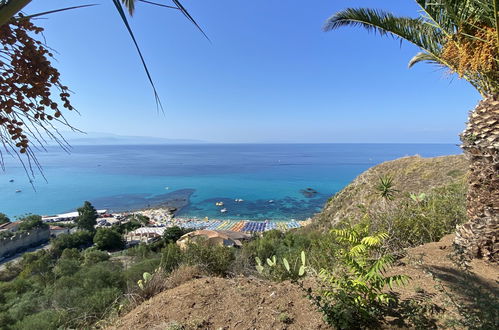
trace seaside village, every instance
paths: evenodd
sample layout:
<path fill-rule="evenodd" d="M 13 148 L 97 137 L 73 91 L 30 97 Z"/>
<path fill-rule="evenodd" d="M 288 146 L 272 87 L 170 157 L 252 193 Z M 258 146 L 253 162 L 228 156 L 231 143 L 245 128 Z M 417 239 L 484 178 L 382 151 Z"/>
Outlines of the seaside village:
<path fill-rule="evenodd" d="M 117 213 L 106 210 L 96 210 L 98 216 L 96 227 L 110 227 L 114 225 L 121 225 L 141 218 L 141 226 L 125 233 L 123 238 L 126 242 L 126 247 L 131 247 L 141 243 L 149 244 L 158 240 L 162 237 L 166 229 L 175 226 L 189 230 L 176 244 L 182 246 L 201 237 L 211 244 L 230 246 L 241 246 L 241 240 L 248 239 L 255 235 L 271 230 L 286 231 L 290 229 L 306 226 L 312 219 L 302 221 L 290 220 L 282 221 L 270 220 L 262 221 L 210 219 L 206 217 L 202 219 L 196 218 L 186 218 L 176 217 L 171 208 L 156 208 L 130 212 L 123 212 Z M 61 234 L 69 234 L 77 231 L 76 222 L 79 215 L 76 211 L 62 214 L 42 216 L 41 221 L 49 226 L 41 228 L 34 228 L 27 231 L 19 231 L 21 221 L 10 222 L 0 225 L 0 260 L 31 248 L 39 247 Z"/>

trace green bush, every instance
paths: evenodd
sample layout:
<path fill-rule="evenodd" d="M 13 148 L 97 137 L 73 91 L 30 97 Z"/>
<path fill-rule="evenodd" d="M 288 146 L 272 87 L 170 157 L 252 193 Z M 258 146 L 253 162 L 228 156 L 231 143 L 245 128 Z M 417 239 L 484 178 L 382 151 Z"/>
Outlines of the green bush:
<path fill-rule="evenodd" d="M 383 290 L 387 287 L 391 288 L 395 285 L 401 285 L 407 282 L 408 277 L 403 275 L 385 276 L 384 274 L 394 261 L 394 257 L 382 252 L 383 241 L 389 236 L 384 233 L 368 236 L 369 231 L 367 227 L 357 226 L 358 227 L 342 230 L 331 230 L 341 247 L 339 250 L 329 252 L 336 254 L 338 261 L 337 266 L 332 269 L 324 269 L 320 270 L 321 288 L 320 293 L 316 295 L 309 291 L 309 296 L 324 314 L 326 322 L 339 329 L 352 329 L 376 327 L 381 319 L 386 316 L 387 308 L 390 304 L 396 302 L 396 296 Z"/>
<path fill-rule="evenodd" d="M 166 229 L 163 234 L 163 238 L 166 243 L 174 243 L 182 236 L 192 230 L 188 229 L 181 228 L 177 226 L 173 226 Z"/>
<path fill-rule="evenodd" d="M 371 209 L 363 223 L 369 224 L 373 231 L 382 231 L 386 232 L 390 235 L 390 239 L 386 242 L 387 246 L 393 251 L 398 251 L 403 248 L 417 246 L 426 243 L 440 240 L 443 236 L 454 232 L 456 225 L 464 223 L 467 219 L 465 198 L 466 194 L 464 183 L 455 183 L 447 186 L 434 189 L 427 194 L 412 195 L 400 200 L 396 208 L 388 211 L 377 212 Z"/>
<path fill-rule="evenodd" d="M 160 266 L 161 262 L 161 256 L 155 256 L 150 258 L 142 260 L 133 264 L 125 272 L 125 277 L 127 281 L 130 286 L 136 286 L 137 281 L 140 280 L 145 272 L 151 273 Z"/>
<path fill-rule="evenodd" d="M 120 233 L 119 233 L 113 229 L 107 228 L 98 228 L 96 233 L 93 239 L 93 241 L 97 248 L 103 250 L 119 250 L 125 248 L 125 241 Z"/>
<path fill-rule="evenodd" d="M 214 246 L 200 240 L 195 243 L 188 244 L 186 250 L 184 251 L 183 258 L 184 263 L 189 265 L 198 266 L 204 271 L 211 274 L 222 276 L 227 274 L 234 259 L 234 249 L 230 247 L 220 246 Z"/>
<path fill-rule="evenodd" d="M 163 249 L 161 255 L 162 255 L 161 260 L 161 266 L 166 272 L 170 272 L 172 271 L 179 266 L 183 259 L 183 257 L 181 249 L 174 243 L 170 243 Z"/>
<path fill-rule="evenodd" d="M 21 222 L 19 226 L 19 231 L 27 231 L 32 230 L 38 228 L 43 229 L 47 229 L 48 225 L 42 222 L 42 220 L 41 216 L 37 215 L 30 215 L 20 219 Z"/>
<path fill-rule="evenodd" d="M 110 257 L 108 253 L 103 251 L 97 250 L 93 248 L 92 248 L 85 250 L 83 257 L 84 257 L 84 266 L 89 266 L 94 265 L 101 262 L 109 260 Z"/>
<path fill-rule="evenodd" d="M 91 245 L 93 241 L 93 233 L 85 230 L 81 230 L 76 232 L 72 234 L 62 234 L 51 240 L 52 249 L 55 254 L 58 255 L 62 254 L 65 249 L 74 249 L 72 248 L 81 249 L 87 247 Z"/>

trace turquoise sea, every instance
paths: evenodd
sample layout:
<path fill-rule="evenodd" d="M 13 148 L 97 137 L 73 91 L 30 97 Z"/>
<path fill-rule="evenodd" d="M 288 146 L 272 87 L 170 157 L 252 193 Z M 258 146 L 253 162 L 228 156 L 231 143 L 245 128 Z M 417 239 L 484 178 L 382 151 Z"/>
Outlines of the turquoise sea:
<path fill-rule="evenodd" d="M 6 170 L 0 173 L 0 211 L 12 217 L 28 213 L 45 215 L 73 211 L 86 200 L 92 201 L 96 208 L 118 211 L 137 209 L 157 205 L 166 200 L 183 196 L 188 197 L 189 204 L 178 212 L 180 216 L 259 220 L 270 219 L 304 219 L 319 211 L 329 197 L 341 189 L 363 171 L 376 164 L 404 156 L 418 154 L 426 157 L 461 153 L 457 146 L 449 144 L 201 144 L 197 145 L 74 146 L 70 155 L 53 146 L 38 155 L 46 181 L 38 174 L 32 187 L 21 165 L 11 159 L 6 159 Z M 227 213 L 220 213 L 220 208 L 215 206 L 216 201 L 224 201 Z M 309 188 L 316 190 L 317 194 L 304 194 L 303 190 Z M 244 202 L 234 202 L 241 198 Z"/>

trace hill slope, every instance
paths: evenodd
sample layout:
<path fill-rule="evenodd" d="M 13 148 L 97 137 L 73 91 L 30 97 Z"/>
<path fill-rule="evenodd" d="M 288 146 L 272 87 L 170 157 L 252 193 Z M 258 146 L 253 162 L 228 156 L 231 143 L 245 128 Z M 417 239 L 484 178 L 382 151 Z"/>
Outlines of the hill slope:
<path fill-rule="evenodd" d="M 362 213 L 362 208 L 376 208 L 386 207 L 375 188 L 378 183 L 380 177 L 389 176 L 393 178 L 394 188 L 397 192 L 395 197 L 406 196 L 411 193 L 427 193 L 433 189 L 454 183 L 463 182 L 468 169 L 468 162 L 463 155 L 423 158 L 419 156 L 406 157 L 382 163 L 369 169 L 360 175 L 342 190 L 332 197 L 326 204 L 322 212 L 317 215 L 316 219 L 323 224 L 334 224 L 344 219 L 359 217 Z M 396 208 L 396 203 L 391 204 Z"/>
<path fill-rule="evenodd" d="M 172 289 L 162 292 L 142 304 L 121 318 L 112 329 L 242 329 L 329 329 L 322 321 L 322 316 L 305 296 L 305 292 L 291 282 L 274 283 L 253 278 L 219 278 L 207 277 L 192 280 Z"/>

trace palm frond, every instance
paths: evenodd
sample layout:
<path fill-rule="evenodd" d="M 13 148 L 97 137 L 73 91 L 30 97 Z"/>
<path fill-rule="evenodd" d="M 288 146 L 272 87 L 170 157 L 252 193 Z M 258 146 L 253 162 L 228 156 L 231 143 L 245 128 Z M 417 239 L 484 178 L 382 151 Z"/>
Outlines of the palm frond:
<path fill-rule="evenodd" d="M 163 110 L 162 104 L 158 94 L 154 83 L 146 63 L 134 34 L 129 24 L 122 6 L 119 0 L 112 0 L 132 40 L 134 44 L 139 56 L 153 91 L 155 97 L 157 108 Z"/>
<path fill-rule="evenodd" d="M 88 7 L 96 6 L 99 4 L 88 4 L 84 5 L 75 6 L 63 8 L 47 11 L 34 14 L 17 17 L 13 17 L 12 19 L 29 19 L 42 16 L 47 15 L 54 13 L 77 9 Z"/>
<path fill-rule="evenodd" d="M 124 4 L 123 5 L 128 11 L 131 16 L 134 14 L 135 8 L 135 1 L 137 0 L 122 0 L 120 1 Z"/>
<path fill-rule="evenodd" d="M 367 8 L 348 8 L 335 14 L 327 20 L 323 28 L 326 32 L 347 26 L 362 27 L 369 31 L 375 32 L 383 36 L 390 35 L 398 39 L 405 40 L 432 54 L 438 55 L 444 40 L 442 35 L 438 28 L 426 23 L 422 18 L 397 17 L 390 13 L 379 10 Z"/>
<path fill-rule="evenodd" d="M 424 52 L 419 52 L 409 61 L 408 66 L 410 68 L 414 66 L 416 64 L 421 62 L 425 62 L 442 66 L 445 66 L 445 64 L 441 62 L 439 58 L 431 54 Z"/>
<path fill-rule="evenodd" d="M 194 19 L 180 2 L 179 0 L 172 0 L 172 1 L 178 8 L 186 18 L 194 24 L 200 32 L 204 35 L 207 40 L 211 42 L 210 38 L 207 35 Z"/>
<path fill-rule="evenodd" d="M 137 0 L 144 3 L 153 5 L 162 7 L 166 8 L 179 10 L 179 8 L 178 7 L 166 5 L 150 1 L 144 0 Z"/>

